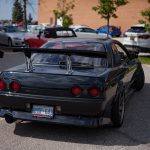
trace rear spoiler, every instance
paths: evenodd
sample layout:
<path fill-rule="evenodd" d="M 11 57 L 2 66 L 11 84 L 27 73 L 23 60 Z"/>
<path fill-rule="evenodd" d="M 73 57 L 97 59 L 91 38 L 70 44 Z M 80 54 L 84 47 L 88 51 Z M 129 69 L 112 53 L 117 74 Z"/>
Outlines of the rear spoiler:
<path fill-rule="evenodd" d="M 72 70 L 72 66 L 70 57 L 71 55 L 75 55 L 89 57 L 101 58 L 105 58 L 107 57 L 107 53 L 105 52 L 90 50 L 82 50 L 66 49 L 57 49 L 41 48 L 34 48 L 18 47 L 0 47 L 0 58 L 3 58 L 5 53 L 12 52 L 20 52 L 24 53 L 24 54 L 26 57 L 26 67 L 27 65 L 26 70 L 27 72 L 31 72 L 33 69 L 32 63 L 31 56 L 33 53 L 37 53 L 54 54 L 61 54 L 69 56 L 67 58 L 67 74 L 69 74 L 73 72 Z"/>
<path fill-rule="evenodd" d="M 18 47 L 0 47 L 0 58 L 3 58 L 4 57 L 4 53 L 11 52 L 22 52 L 24 53 L 26 57 L 30 58 L 32 53 L 40 53 L 55 54 L 62 54 L 70 56 L 71 55 L 77 55 L 81 56 L 94 57 L 106 58 L 107 57 L 107 53 L 105 52 L 90 50 L 82 50 L 66 49 L 57 49 L 41 48 L 34 48 Z"/>

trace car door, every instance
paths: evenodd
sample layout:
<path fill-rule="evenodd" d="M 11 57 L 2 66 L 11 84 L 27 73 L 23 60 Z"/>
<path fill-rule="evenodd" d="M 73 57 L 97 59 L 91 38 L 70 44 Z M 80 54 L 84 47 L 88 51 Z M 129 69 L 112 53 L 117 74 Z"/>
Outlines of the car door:
<path fill-rule="evenodd" d="M 137 68 L 137 64 L 136 61 L 138 60 L 134 59 L 132 59 L 131 60 L 130 55 L 124 46 L 120 43 L 116 41 L 113 42 L 113 43 L 120 58 L 120 72 L 121 70 L 123 74 L 124 73 L 123 81 L 126 88 L 125 87 L 127 93 L 128 91 L 129 90 L 131 85 L 132 85 L 132 80 L 134 73 Z"/>

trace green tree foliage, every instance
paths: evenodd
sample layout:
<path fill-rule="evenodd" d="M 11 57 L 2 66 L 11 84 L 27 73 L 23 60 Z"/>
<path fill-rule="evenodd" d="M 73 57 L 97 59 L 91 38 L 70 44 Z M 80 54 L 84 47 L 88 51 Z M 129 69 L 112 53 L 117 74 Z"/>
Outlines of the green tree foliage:
<path fill-rule="evenodd" d="M 67 27 L 73 24 L 73 19 L 71 14 L 68 14 L 69 11 L 73 9 L 74 9 L 75 5 L 74 4 L 74 0 L 68 2 L 67 0 L 58 0 L 57 5 L 57 9 L 53 10 L 53 12 L 55 16 L 55 24 L 56 26 L 56 21 L 58 18 L 62 18 L 63 23 L 62 23 L 64 27 Z"/>
<path fill-rule="evenodd" d="M 117 18 L 118 16 L 117 17 L 116 12 L 118 8 L 119 7 L 127 4 L 129 2 L 126 0 L 98 0 L 98 5 L 93 7 L 92 9 L 98 13 L 101 17 L 102 18 L 106 19 L 107 20 L 107 24 L 109 27 L 110 19 L 113 18 Z"/>
<path fill-rule="evenodd" d="M 141 14 L 144 18 L 144 20 L 139 20 L 139 23 L 145 24 L 146 29 L 150 32 L 150 7 L 146 9 L 141 11 Z M 150 0 L 148 0 L 148 3 L 150 3 Z"/>
<path fill-rule="evenodd" d="M 21 4 L 19 0 L 15 0 L 13 6 L 12 15 L 12 19 L 13 23 L 17 23 L 23 21 L 23 9 Z"/>

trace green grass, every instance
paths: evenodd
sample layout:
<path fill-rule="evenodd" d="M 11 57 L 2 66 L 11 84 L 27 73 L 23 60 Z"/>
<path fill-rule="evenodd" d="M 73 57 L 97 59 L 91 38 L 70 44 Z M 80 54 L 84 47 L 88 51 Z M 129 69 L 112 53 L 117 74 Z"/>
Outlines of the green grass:
<path fill-rule="evenodd" d="M 139 60 L 140 60 L 142 64 L 149 64 L 150 66 L 150 56 L 139 56 Z"/>

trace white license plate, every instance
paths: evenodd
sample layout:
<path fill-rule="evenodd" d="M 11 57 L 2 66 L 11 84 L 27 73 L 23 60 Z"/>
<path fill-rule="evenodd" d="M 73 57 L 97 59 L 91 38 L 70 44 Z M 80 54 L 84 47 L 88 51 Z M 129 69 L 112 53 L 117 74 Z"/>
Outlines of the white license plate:
<path fill-rule="evenodd" d="M 47 106 L 41 105 L 33 105 L 32 112 L 32 116 L 37 117 L 38 117 L 53 118 L 54 114 L 54 107 Z"/>

